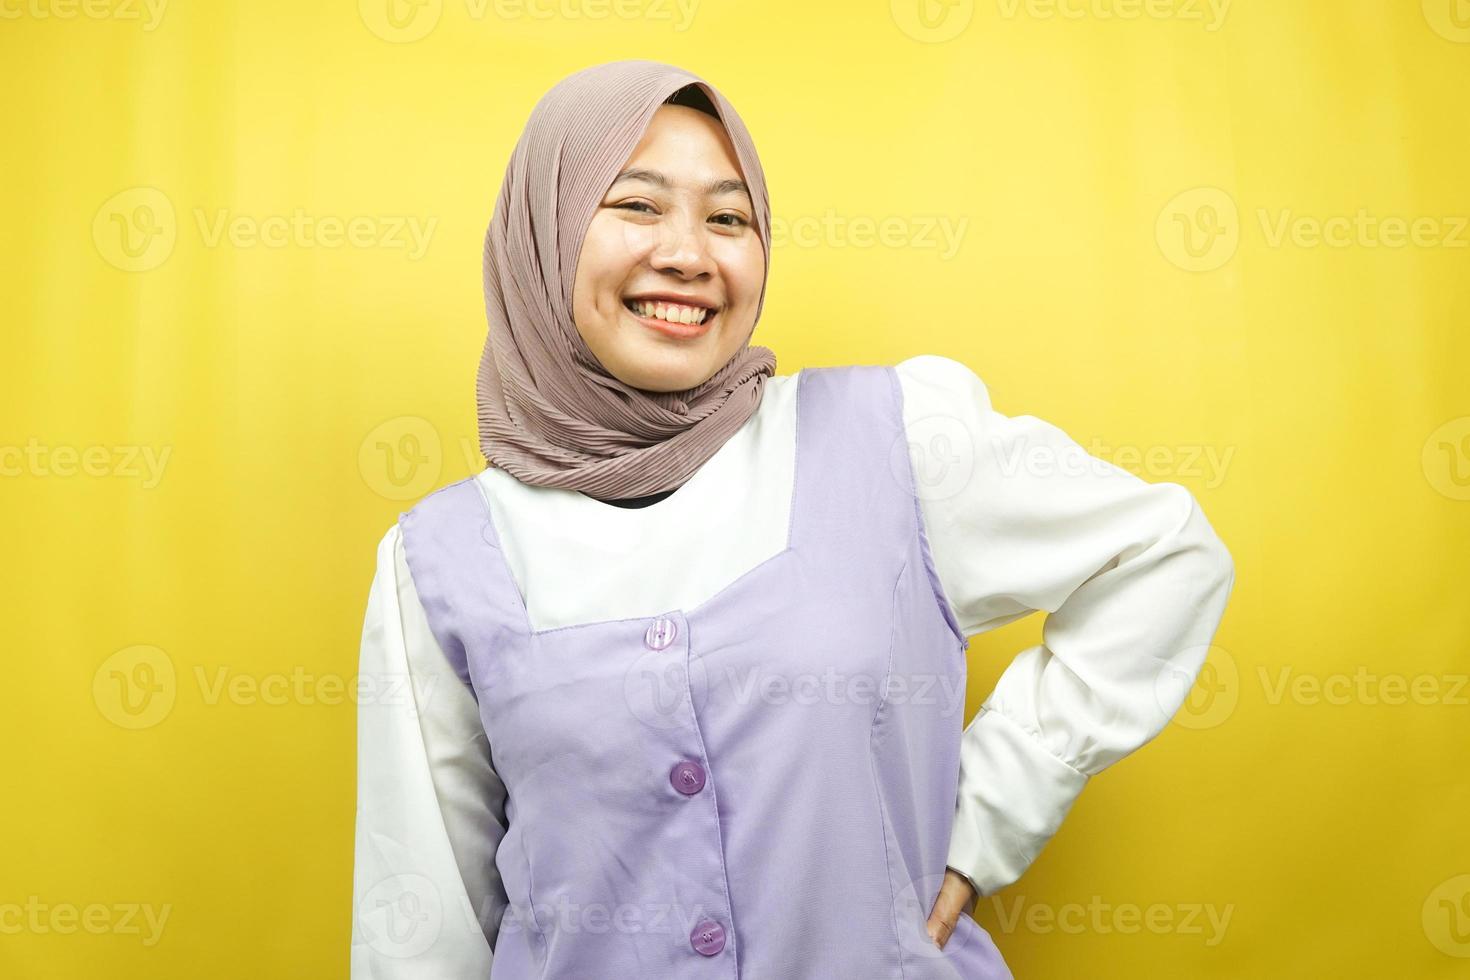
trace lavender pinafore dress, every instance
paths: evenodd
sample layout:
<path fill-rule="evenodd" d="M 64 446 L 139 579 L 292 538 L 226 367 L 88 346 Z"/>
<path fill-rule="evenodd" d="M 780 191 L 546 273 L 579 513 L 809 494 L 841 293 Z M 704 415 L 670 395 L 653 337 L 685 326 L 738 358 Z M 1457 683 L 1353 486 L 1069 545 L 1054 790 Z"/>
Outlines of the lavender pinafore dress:
<path fill-rule="evenodd" d="M 401 518 L 407 559 L 431 629 L 478 704 L 496 769 L 507 789 L 506 828 L 494 858 L 509 902 L 496 939 L 490 980 L 694 980 L 1009 980 L 1011 974 L 989 935 L 965 913 L 943 951 L 928 939 L 925 922 L 944 876 L 956 801 L 963 710 L 939 692 L 964 689 L 966 643 L 938 592 L 914 488 L 897 375 L 890 366 L 805 368 L 797 378 L 797 459 L 787 547 L 692 608 L 542 630 L 533 630 L 479 487 L 471 477 L 431 493 Z"/>

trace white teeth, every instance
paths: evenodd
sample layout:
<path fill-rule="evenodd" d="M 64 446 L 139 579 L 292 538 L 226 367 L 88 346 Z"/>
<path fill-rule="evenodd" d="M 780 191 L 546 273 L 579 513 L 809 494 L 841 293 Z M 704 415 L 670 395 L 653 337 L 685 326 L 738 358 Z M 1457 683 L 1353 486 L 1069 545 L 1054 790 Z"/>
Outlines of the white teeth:
<path fill-rule="evenodd" d="M 654 317 L 681 324 L 700 324 L 707 319 L 711 311 L 701 307 L 693 307 L 655 301 L 632 301 L 628 304 L 638 314 L 647 317 Z"/>

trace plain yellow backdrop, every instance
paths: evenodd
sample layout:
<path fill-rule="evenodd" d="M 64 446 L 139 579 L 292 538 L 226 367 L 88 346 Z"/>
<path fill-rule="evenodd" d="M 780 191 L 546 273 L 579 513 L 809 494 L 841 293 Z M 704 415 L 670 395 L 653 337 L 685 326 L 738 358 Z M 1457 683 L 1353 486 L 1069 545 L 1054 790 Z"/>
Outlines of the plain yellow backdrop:
<path fill-rule="evenodd" d="M 1470 5 L 1464 0 L 892 0 L 806 5 L 758 0 L 335 0 L 331 3 L 0 0 L 3 383 L 0 387 L 0 508 L 6 523 L 3 855 L 0 859 L 0 976 L 34 978 L 345 977 L 351 916 L 356 655 L 377 540 L 414 498 L 478 469 L 472 378 L 485 333 L 479 262 L 484 231 L 512 144 L 539 94 L 576 68 L 629 56 L 671 61 L 712 80 L 741 111 L 763 155 L 777 224 L 769 296 L 755 339 L 778 352 L 778 371 L 942 353 L 975 368 L 1001 411 L 1052 420 L 1098 456 L 1192 490 L 1236 558 L 1237 584 L 1215 647 L 1186 708 L 1155 742 L 1091 782 L 1060 832 L 1021 881 L 976 908 L 1019 978 L 1470 976 L 1470 662 L 1470 228 Z M 1036 616 L 972 640 L 968 712 L 974 712 L 1011 656 L 1041 636 Z"/>

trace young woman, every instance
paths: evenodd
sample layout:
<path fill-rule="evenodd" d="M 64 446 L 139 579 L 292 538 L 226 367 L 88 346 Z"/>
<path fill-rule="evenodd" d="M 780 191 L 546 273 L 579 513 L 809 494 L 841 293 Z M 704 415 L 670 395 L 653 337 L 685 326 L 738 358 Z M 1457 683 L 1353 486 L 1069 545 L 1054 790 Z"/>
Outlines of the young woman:
<path fill-rule="evenodd" d="M 1044 420 L 998 414 L 971 369 L 943 356 L 776 374 L 772 351 L 748 344 L 763 307 L 770 250 L 770 213 L 761 165 L 745 124 L 714 86 L 675 66 L 633 60 L 588 68 L 561 81 L 539 101 L 512 156 L 484 245 L 488 338 L 476 385 L 484 471 L 422 499 L 382 539 L 362 640 L 363 677 L 411 679 L 409 698 L 364 699 L 360 709 L 352 976 L 360 978 L 687 978 L 989 980 L 1011 976 L 989 935 L 970 916 L 974 901 L 1016 880 L 1053 835 L 1087 779 L 1155 737 L 1179 707 L 1202 662 L 1233 583 L 1233 562 L 1189 492 L 1175 483 L 1151 484 L 1093 457 Z M 963 725 L 966 637 L 1046 609 L 1045 642 L 1019 653 L 968 728 Z"/>

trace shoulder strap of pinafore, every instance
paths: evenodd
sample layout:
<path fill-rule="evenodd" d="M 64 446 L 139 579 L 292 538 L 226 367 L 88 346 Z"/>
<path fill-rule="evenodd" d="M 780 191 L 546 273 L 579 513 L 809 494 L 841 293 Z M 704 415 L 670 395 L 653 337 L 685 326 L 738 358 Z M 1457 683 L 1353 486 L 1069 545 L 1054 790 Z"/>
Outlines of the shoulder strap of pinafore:
<path fill-rule="evenodd" d="M 470 666 L 470 651 L 505 648 L 518 639 L 517 625 L 522 619 L 519 594 L 500 551 L 482 488 L 473 476 L 434 491 L 399 518 L 409 572 L 432 633 L 456 673 L 479 700 Z"/>
<path fill-rule="evenodd" d="M 891 547 L 905 534 L 908 499 L 899 473 L 893 466 L 895 453 L 901 463 L 904 447 L 901 408 L 891 369 L 879 364 L 810 367 L 802 370 L 797 420 L 798 484 L 796 489 L 795 544 L 819 546 L 852 536 L 860 526 L 865 538 L 885 537 L 884 547 Z"/>
<path fill-rule="evenodd" d="M 799 468 L 797 542 L 839 541 L 860 533 L 865 540 L 879 539 L 897 549 L 913 547 L 915 567 L 922 566 L 939 608 L 962 650 L 967 644 L 940 583 L 924 523 L 919 484 L 914 469 L 914 454 L 949 456 L 961 449 L 944 442 L 942 425 L 935 445 L 910 445 L 932 427 L 920 423 L 920 431 L 911 433 L 906 423 L 903 390 L 897 369 L 888 365 L 853 365 L 805 369 L 803 396 L 798 422 Z"/>

